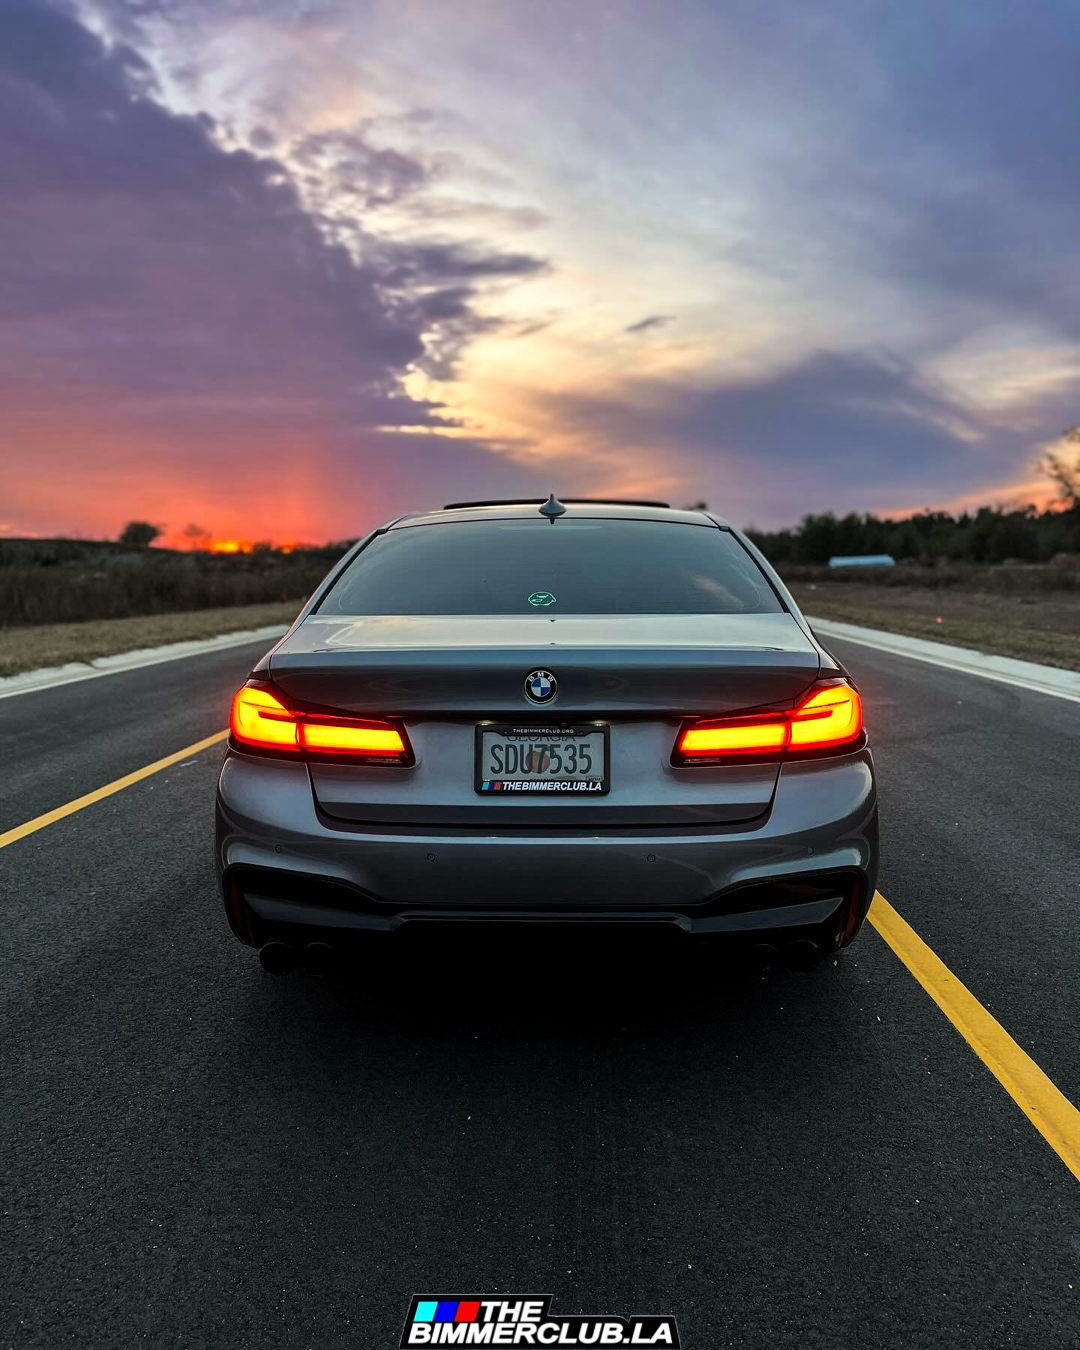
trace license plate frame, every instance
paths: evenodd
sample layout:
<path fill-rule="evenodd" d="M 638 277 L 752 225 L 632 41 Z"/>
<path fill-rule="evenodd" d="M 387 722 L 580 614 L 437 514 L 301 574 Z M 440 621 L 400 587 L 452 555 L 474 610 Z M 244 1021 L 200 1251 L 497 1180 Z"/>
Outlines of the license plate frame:
<path fill-rule="evenodd" d="M 531 797 L 545 801 L 592 800 L 610 792 L 610 725 L 602 722 L 550 724 L 488 720 L 477 724 L 475 734 L 474 759 L 474 792 L 490 799 L 502 797 Z M 508 739 L 542 742 L 557 739 L 567 742 L 573 739 L 596 734 L 601 735 L 603 750 L 603 774 L 581 779 L 535 779 L 485 779 L 483 775 L 485 735 L 498 735 Z M 540 788 L 531 785 L 540 782 L 557 783 L 591 782 L 598 785 L 588 789 L 571 787 L 561 788 L 554 787 Z M 494 782 L 499 782 L 504 785 L 495 789 Z"/>

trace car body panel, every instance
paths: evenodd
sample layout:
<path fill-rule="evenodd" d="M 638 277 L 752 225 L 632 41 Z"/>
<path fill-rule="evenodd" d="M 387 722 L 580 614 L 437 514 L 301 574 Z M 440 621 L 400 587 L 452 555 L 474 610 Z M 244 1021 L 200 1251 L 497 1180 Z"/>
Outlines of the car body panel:
<path fill-rule="evenodd" d="M 275 686 L 306 705 L 403 720 L 417 762 L 409 769 L 318 763 L 310 771 L 319 806 L 338 819 L 461 824 L 663 825 L 752 819 L 767 810 L 776 781 L 777 763 L 673 768 L 670 757 L 685 716 L 716 716 L 760 704 L 790 706 L 817 678 L 821 657 L 815 644 L 787 613 L 722 615 L 512 616 L 373 616 L 360 619 L 312 615 L 273 652 L 268 671 Z M 479 796 L 474 789 L 474 736 L 477 723 L 501 719 L 539 727 L 594 719 L 610 722 L 611 791 L 596 800 Z M 559 692 L 541 708 L 525 697 L 525 678 L 535 667 L 553 670 Z"/>
<path fill-rule="evenodd" d="M 217 822 L 217 866 L 222 875 L 232 868 L 259 868 L 333 879 L 394 907 L 417 906 L 426 910 L 582 908 L 642 909 L 684 913 L 720 893 L 751 883 L 798 875 L 855 870 L 870 889 L 876 884 L 877 808 L 871 755 L 865 749 L 834 760 L 785 764 L 780 771 L 772 810 L 749 826 L 603 831 L 462 830 L 429 826 L 345 828 L 318 810 L 306 766 L 229 751 L 221 773 Z"/>
<path fill-rule="evenodd" d="M 404 719 L 416 762 L 414 768 L 361 767 L 346 764 L 312 763 L 311 780 L 319 807 L 332 817 L 356 821 L 499 826 L 509 824 L 540 828 L 560 825 L 578 829 L 601 825 L 686 825 L 754 819 L 768 810 L 779 770 L 777 762 L 675 768 L 669 760 L 681 725 L 679 717 L 625 719 L 610 724 L 610 791 L 589 800 L 476 793 L 474 783 L 475 719 Z M 519 711 L 514 718 L 519 725 L 533 725 L 535 718 Z"/>
<path fill-rule="evenodd" d="M 646 520 L 705 527 L 730 528 L 725 520 L 703 511 L 665 507 L 652 507 L 639 503 L 628 503 L 568 500 L 566 515 L 577 519 Z M 386 530 L 465 523 L 487 519 L 534 520 L 537 515 L 537 506 L 530 503 L 496 503 L 490 506 L 451 508 L 436 512 L 400 516 L 386 526 Z"/>

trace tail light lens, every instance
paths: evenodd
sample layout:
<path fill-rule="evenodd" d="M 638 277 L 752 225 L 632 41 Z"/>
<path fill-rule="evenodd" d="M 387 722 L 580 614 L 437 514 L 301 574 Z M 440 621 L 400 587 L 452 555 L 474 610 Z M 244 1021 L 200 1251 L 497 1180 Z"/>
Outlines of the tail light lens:
<path fill-rule="evenodd" d="M 233 697 L 230 724 L 232 736 L 240 743 L 261 748 L 286 750 L 299 750 L 296 717 L 273 694 L 259 688 L 243 687 Z"/>
<path fill-rule="evenodd" d="M 362 719 L 290 709 L 271 691 L 255 686 L 245 686 L 236 693 L 232 704 L 230 726 L 232 737 L 239 745 L 285 754 L 331 756 L 400 765 L 412 765 L 413 756 L 403 727 L 389 721 Z"/>
<path fill-rule="evenodd" d="M 793 710 L 687 723 L 682 729 L 672 756 L 675 765 L 731 760 L 741 757 L 773 757 L 844 749 L 861 738 L 863 726 L 861 700 L 856 690 L 847 683 L 815 686 Z"/>
<path fill-rule="evenodd" d="M 339 754 L 353 754 L 401 759 L 406 753 L 406 747 L 402 733 L 390 723 L 363 721 L 348 721 L 307 717 L 299 723 L 299 733 L 302 746 L 309 751 Z"/>
<path fill-rule="evenodd" d="M 861 700 L 856 690 L 848 684 L 825 686 L 811 692 L 791 715 L 788 750 L 815 750 L 848 744 L 861 736 L 863 724 Z"/>

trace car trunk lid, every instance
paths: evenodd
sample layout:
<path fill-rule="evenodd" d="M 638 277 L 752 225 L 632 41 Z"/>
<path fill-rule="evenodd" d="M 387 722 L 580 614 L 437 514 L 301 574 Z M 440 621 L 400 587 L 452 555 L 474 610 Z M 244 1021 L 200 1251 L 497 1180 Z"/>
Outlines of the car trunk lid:
<path fill-rule="evenodd" d="M 669 758 L 680 724 L 688 716 L 718 716 L 752 707 L 793 701 L 818 674 L 818 649 L 788 613 L 746 615 L 489 616 L 310 616 L 271 654 L 270 677 L 286 694 L 302 704 L 367 716 L 403 719 L 418 762 L 410 769 L 319 763 L 310 766 L 316 798 L 326 814 L 347 821 L 406 825 L 512 827 L 668 826 L 747 821 L 767 812 L 778 773 L 776 764 L 673 767 Z M 610 792 L 590 799 L 486 797 L 474 789 L 476 724 L 486 722 L 547 726 L 596 720 L 610 724 Z M 556 674 L 559 692 L 549 705 L 531 704 L 525 693 L 526 676 L 539 668 Z"/>

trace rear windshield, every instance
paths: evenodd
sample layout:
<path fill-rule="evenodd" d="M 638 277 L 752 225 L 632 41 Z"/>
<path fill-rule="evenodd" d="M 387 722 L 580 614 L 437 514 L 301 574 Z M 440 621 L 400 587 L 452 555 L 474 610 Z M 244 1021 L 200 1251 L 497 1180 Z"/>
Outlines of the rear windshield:
<path fill-rule="evenodd" d="M 631 520 L 575 519 L 561 521 L 502 519 L 397 528 L 377 538 L 352 561 L 319 606 L 319 613 L 362 615 L 716 613 L 720 614 L 778 612 L 782 608 L 760 569 L 732 534 L 712 526 Z"/>

